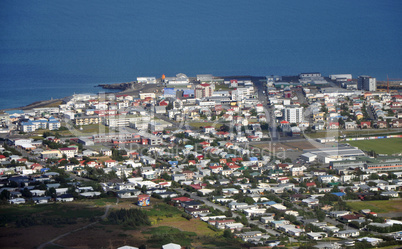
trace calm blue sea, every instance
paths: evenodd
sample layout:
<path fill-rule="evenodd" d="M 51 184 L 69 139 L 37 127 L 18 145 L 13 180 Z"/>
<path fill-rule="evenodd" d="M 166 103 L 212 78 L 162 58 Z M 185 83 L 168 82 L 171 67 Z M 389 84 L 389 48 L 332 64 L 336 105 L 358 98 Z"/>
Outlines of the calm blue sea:
<path fill-rule="evenodd" d="M 38 100 L 63 97 L 74 93 L 95 92 L 101 89 L 93 87 L 100 83 L 110 83 L 132 81 L 138 76 L 172 76 L 178 73 L 184 73 L 190 76 L 207 72 L 217 76 L 232 75 L 248 75 L 263 76 L 272 74 L 293 75 L 309 71 L 318 71 L 325 75 L 336 73 L 351 73 L 356 77 L 362 73 L 382 79 L 388 74 L 390 78 L 402 78 L 402 0 L 369 0 L 361 1 L 339 0 L 335 1 L 299 0 L 231 0 L 207 1 L 169 0 L 139 1 L 133 0 L 106 1 L 56 0 L 49 1 L 11 0 L 1 0 L 0 7 L 0 109 L 22 106 Z"/>

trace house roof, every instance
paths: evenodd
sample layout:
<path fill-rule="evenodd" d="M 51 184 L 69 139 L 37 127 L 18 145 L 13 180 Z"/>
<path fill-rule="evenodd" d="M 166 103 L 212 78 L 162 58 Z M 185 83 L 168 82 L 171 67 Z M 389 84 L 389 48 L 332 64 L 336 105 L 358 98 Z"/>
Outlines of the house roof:
<path fill-rule="evenodd" d="M 172 198 L 173 201 L 186 202 L 192 201 L 193 199 L 186 197 L 178 197 L 176 198 Z"/>

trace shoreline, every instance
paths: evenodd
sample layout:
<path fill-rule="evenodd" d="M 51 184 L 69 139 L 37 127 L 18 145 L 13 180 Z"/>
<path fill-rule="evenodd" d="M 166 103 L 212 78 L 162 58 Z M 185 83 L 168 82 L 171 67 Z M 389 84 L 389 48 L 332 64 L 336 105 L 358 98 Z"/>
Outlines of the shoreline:
<path fill-rule="evenodd" d="M 127 94 L 125 93 L 132 94 L 138 92 L 147 88 L 151 85 L 145 85 L 140 89 L 136 89 L 135 81 L 129 81 L 131 82 L 111 83 L 94 85 L 94 88 L 101 88 L 107 90 L 116 90 L 112 92 L 106 92 L 109 94 Z M 41 108 L 50 107 L 58 103 L 62 104 L 68 101 L 67 99 L 72 98 L 72 95 L 64 97 L 55 99 L 45 100 L 39 100 L 31 103 L 24 106 L 9 108 L 0 109 L 0 112 L 16 110 L 27 110 L 35 108 Z M 250 78 L 250 79 L 255 78 L 259 79 L 260 78 L 265 78 L 262 76 L 240 75 L 236 75 L 234 76 L 215 76 L 215 78 L 229 78 L 227 79 L 235 78 L 239 79 Z M 382 82 L 384 85 L 384 81 L 380 81 L 380 89 L 386 87 L 381 85 Z M 396 88 L 394 84 L 390 85 L 390 89 Z M 402 87 L 398 85 L 396 90 L 399 90 L 398 87 Z M 84 93 L 77 93 L 80 94 L 86 94 Z M 291 77 L 289 76 L 283 76 L 286 77 Z M 100 92 L 95 93 L 99 94 Z"/>
<path fill-rule="evenodd" d="M 114 83 L 106 84 L 102 84 L 94 85 L 94 88 L 101 88 L 105 90 L 113 90 L 115 91 L 106 92 L 106 94 L 121 94 L 137 92 L 138 92 L 144 89 L 135 89 L 134 82 L 135 81 L 133 81 L 129 82 Z M 59 102 L 64 103 L 68 101 L 67 99 L 74 97 L 71 94 L 70 96 L 66 96 L 61 98 L 44 100 L 39 100 L 31 103 L 24 106 L 10 108 L 6 108 L 0 109 L 0 113 L 1 112 L 16 110 L 27 110 L 35 108 L 45 108 L 55 104 Z M 93 94 L 97 94 L 97 95 L 102 92 L 100 91 L 96 92 L 98 93 L 90 93 Z M 85 93 L 75 93 L 78 94 L 87 94 Z"/>
<path fill-rule="evenodd" d="M 74 97 L 71 94 L 70 96 L 66 96 L 61 98 L 44 100 L 39 100 L 31 103 L 24 106 L 9 108 L 0 109 L 0 113 L 1 112 L 16 110 L 27 110 L 35 108 L 43 108 L 50 107 L 55 104 L 59 102 L 61 102 L 60 104 L 67 102 L 67 99 Z M 116 92 L 108 92 L 108 94 L 117 94 L 121 93 L 125 91 L 120 89 L 120 91 Z M 102 89 L 111 90 L 115 90 L 118 88 L 104 88 Z M 113 84 L 103 84 L 106 85 L 115 85 Z M 126 84 L 124 83 L 115 83 L 118 84 Z M 78 94 L 86 94 L 84 93 L 75 93 Z M 95 86 L 93 87 L 99 87 L 99 85 Z M 100 92 L 96 93 L 98 95 L 99 93 Z"/>

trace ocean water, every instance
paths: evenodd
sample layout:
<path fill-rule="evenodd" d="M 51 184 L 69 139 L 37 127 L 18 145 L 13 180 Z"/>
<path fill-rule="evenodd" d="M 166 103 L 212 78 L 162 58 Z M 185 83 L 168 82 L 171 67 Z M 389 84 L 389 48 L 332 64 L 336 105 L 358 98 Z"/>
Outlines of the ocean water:
<path fill-rule="evenodd" d="M 99 0 L 80 1 L 76 0 L 28 1 L 1 0 L 0 5 L 0 109 L 22 106 L 38 100 L 64 97 L 74 93 L 96 92 L 101 89 L 93 87 L 101 83 L 111 83 L 133 81 L 138 76 L 173 76 L 179 72 L 192 76 L 208 73 L 218 76 L 233 75 L 248 75 L 263 76 L 272 74 L 285 75 L 294 75 L 304 72 L 317 71 L 325 75 L 339 73 L 352 73 L 354 77 L 365 73 L 384 81 L 388 73 L 390 78 L 402 78 L 402 0 L 333 1 L 299 0 L 276 1 L 270 0 L 228 0 L 210 1 L 163 0 L 145 1 L 126 0 L 114 1 Z"/>

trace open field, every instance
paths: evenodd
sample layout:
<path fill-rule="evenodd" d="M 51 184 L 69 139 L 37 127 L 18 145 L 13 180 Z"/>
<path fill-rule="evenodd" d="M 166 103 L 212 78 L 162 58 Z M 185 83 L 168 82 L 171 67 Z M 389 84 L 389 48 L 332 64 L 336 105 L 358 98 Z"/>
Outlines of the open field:
<path fill-rule="evenodd" d="M 189 122 L 188 124 L 193 127 L 198 129 L 200 127 L 210 126 L 214 126 L 216 130 L 217 129 L 219 128 L 224 124 L 217 122 Z"/>
<path fill-rule="evenodd" d="M 377 154 L 390 154 L 402 153 L 402 138 L 388 138 L 384 139 L 367 140 L 355 141 L 349 141 L 345 142 L 348 143 L 352 146 L 354 146 L 360 148 L 361 150 L 368 151 L 374 150 Z"/>
<path fill-rule="evenodd" d="M 346 137 L 352 137 L 371 136 L 390 135 L 394 135 L 401 134 L 400 130 L 396 130 L 376 129 L 364 129 L 360 130 L 331 130 L 319 131 L 305 134 L 305 136 L 313 139 L 316 138 L 334 137 L 338 137 L 341 135 L 346 135 Z"/>
<path fill-rule="evenodd" d="M 50 240 L 60 235 L 85 226 L 93 222 L 104 213 L 105 208 L 98 208 L 82 203 L 66 203 L 62 204 L 25 205 L 15 206 L 0 206 L 0 239 L 0 248 L 35 248 L 41 244 Z"/>
<path fill-rule="evenodd" d="M 116 197 L 106 197 L 108 198 L 93 199 L 76 201 L 72 203 L 36 205 L 0 206 L 0 248 L 36 248 L 43 243 L 47 242 L 61 235 L 65 235 L 44 248 L 115 248 L 126 245 L 136 246 L 147 245 L 147 248 L 159 248 L 162 243 L 174 242 L 183 245 L 199 246 L 203 248 L 240 248 L 240 243 L 233 241 L 228 241 L 222 237 L 222 231 L 216 232 L 210 229 L 206 223 L 196 219 L 187 220 L 181 216 L 183 212 L 175 207 L 165 204 L 162 200 L 151 198 L 151 206 L 141 208 L 135 205 L 136 199 L 119 199 L 118 205 Z M 106 205 L 111 205 L 111 209 L 130 208 L 139 208 L 149 215 L 152 225 L 132 229 L 121 226 L 108 224 L 103 222 L 95 223 L 105 211 Z M 17 220 L 25 219 L 32 216 L 41 224 L 16 223 Z M 46 218 L 56 220 L 61 224 L 45 224 Z M 90 224 L 91 226 L 78 231 L 78 230 Z"/>
<path fill-rule="evenodd" d="M 197 219 L 194 219 L 188 220 L 180 216 L 175 215 L 177 216 L 163 218 L 160 220 L 156 220 L 156 224 L 153 225 L 156 227 L 164 226 L 176 228 L 182 231 L 193 232 L 200 236 L 213 236 L 221 234 L 219 231 L 219 233 L 215 232 L 208 228 L 207 223 Z"/>
<path fill-rule="evenodd" d="M 222 84 L 218 84 L 216 85 L 215 86 L 215 91 L 224 91 L 233 90 L 233 88 L 230 88 L 229 85 Z"/>
<path fill-rule="evenodd" d="M 284 145 L 292 148 L 296 148 L 300 150 L 309 149 L 315 149 L 316 147 L 316 146 L 307 141 L 303 142 L 293 142 L 281 143 Z"/>
<path fill-rule="evenodd" d="M 90 125 L 85 125 L 78 127 L 74 127 L 64 130 L 55 130 L 51 131 L 46 129 L 41 129 L 34 132 L 33 131 L 32 137 L 36 138 L 37 139 L 43 139 L 43 136 L 42 138 L 44 132 L 49 132 L 54 135 L 57 133 L 61 136 L 67 137 L 76 136 L 90 136 L 94 134 L 101 133 L 108 133 L 110 128 L 101 124 L 92 124 Z M 81 129 L 82 126 L 82 131 Z"/>
<path fill-rule="evenodd" d="M 369 209 L 374 212 L 379 213 L 398 212 L 402 212 L 402 200 L 384 200 L 380 201 L 363 201 L 351 202 L 347 202 L 347 204 L 352 210 L 357 211 L 364 209 Z"/>
<path fill-rule="evenodd" d="M 21 219 L 25 217 L 32 217 L 39 218 L 43 217 L 50 218 L 70 218 L 75 220 L 82 219 L 90 219 L 94 217 L 101 216 L 104 212 L 103 208 L 98 208 L 87 205 L 83 203 L 65 203 L 63 204 L 57 203 L 53 204 L 33 205 L 10 206 L 2 207 L 0 209 L 0 226 L 7 226 L 7 224 L 18 219 Z"/>
<path fill-rule="evenodd" d="M 306 140 L 307 141 L 297 142 L 283 142 L 285 143 L 267 141 L 266 143 L 262 144 L 253 144 L 252 146 L 272 152 L 278 152 L 292 150 L 299 150 L 301 151 L 305 149 L 312 149 L 316 148 L 315 146 Z"/>

